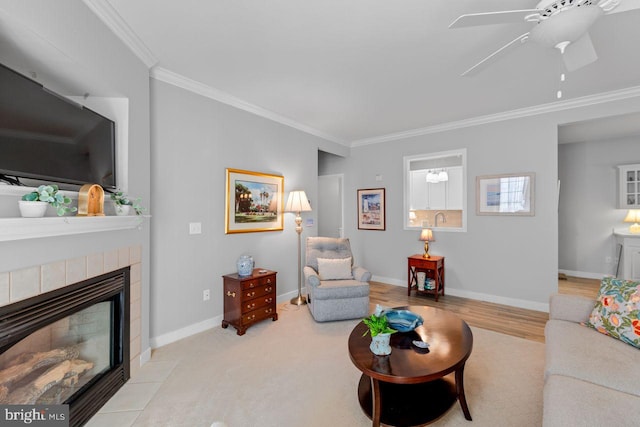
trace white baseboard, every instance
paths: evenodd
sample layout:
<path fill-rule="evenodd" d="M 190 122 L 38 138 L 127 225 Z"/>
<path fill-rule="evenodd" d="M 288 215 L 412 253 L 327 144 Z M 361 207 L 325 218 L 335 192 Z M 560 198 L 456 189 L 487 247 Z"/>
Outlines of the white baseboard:
<path fill-rule="evenodd" d="M 150 339 L 150 347 L 141 357 L 141 365 L 150 359 L 151 355 L 151 349 L 155 349 L 172 343 L 215 327 L 219 327 L 223 319 L 223 315 L 219 315 L 214 317 L 162 335 Z M 298 292 L 296 290 L 277 296 L 277 304 L 290 301 L 292 298 L 297 297 Z M 143 356 L 147 357 L 143 362 Z M 148 356 L 146 354 L 148 350 Z"/>
<path fill-rule="evenodd" d="M 463 290 L 447 287 L 445 292 L 449 295 L 471 299 L 489 302 L 516 307 L 538 311 L 547 312 L 549 311 L 549 307 L 548 303 L 543 303 L 532 301 L 505 297 L 494 295 Z M 402 280 L 377 276 L 374 276 L 371 280 L 397 286 L 407 287 L 407 282 Z"/>
<path fill-rule="evenodd" d="M 506 297 L 457 289 L 447 287 L 445 292 L 449 295 L 471 299 L 483 301 L 531 310 L 545 312 L 549 312 L 549 304 L 545 303 Z"/>
<path fill-rule="evenodd" d="M 146 363 L 151 359 L 151 347 L 148 347 L 147 349 L 143 351 L 139 357 L 140 366 L 142 366 Z"/>
<path fill-rule="evenodd" d="M 150 339 L 150 345 L 152 349 L 158 348 L 199 333 L 220 325 L 223 318 L 223 316 L 219 315 L 174 331 Z"/>
<path fill-rule="evenodd" d="M 559 273 L 562 273 L 567 275 L 568 276 L 576 277 L 581 278 L 596 279 L 600 280 L 605 277 L 609 276 L 613 276 L 609 274 L 599 273 L 595 273 L 578 271 L 574 271 L 559 269 Z"/>

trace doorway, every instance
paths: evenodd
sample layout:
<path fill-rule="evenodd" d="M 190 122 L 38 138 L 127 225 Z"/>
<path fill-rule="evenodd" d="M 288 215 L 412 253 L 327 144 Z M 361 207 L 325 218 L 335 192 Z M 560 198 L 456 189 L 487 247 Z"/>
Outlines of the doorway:
<path fill-rule="evenodd" d="M 344 203 L 344 174 L 336 174 L 334 175 L 326 175 L 318 177 L 318 235 L 325 237 L 344 237 L 344 211 L 343 207 Z"/>

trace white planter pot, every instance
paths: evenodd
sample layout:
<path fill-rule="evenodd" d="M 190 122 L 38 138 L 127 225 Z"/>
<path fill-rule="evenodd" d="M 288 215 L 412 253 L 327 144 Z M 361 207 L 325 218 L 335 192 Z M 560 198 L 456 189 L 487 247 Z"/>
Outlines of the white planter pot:
<path fill-rule="evenodd" d="M 43 217 L 49 204 L 48 202 L 36 201 L 29 201 L 19 200 L 19 206 L 20 212 L 22 217 L 27 218 L 36 218 Z"/>
<path fill-rule="evenodd" d="M 391 354 L 390 339 L 390 334 L 379 334 L 374 337 L 372 337 L 372 341 L 370 345 L 370 349 L 374 354 L 383 356 Z"/>
<path fill-rule="evenodd" d="M 131 205 L 116 205 L 116 215 L 121 216 L 127 216 L 131 213 L 130 212 Z"/>

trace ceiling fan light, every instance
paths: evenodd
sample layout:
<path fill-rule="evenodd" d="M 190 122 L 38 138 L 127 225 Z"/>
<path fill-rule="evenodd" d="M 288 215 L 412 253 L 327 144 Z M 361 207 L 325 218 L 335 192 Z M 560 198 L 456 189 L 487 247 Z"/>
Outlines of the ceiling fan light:
<path fill-rule="evenodd" d="M 553 15 L 536 25 L 530 32 L 530 39 L 539 44 L 550 47 L 556 47 L 562 51 L 568 44 L 577 40 L 586 33 L 592 24 L 604 14 L 604 10 L 596 5 L 584 5 L 580 7 L 573 7 Z"/>

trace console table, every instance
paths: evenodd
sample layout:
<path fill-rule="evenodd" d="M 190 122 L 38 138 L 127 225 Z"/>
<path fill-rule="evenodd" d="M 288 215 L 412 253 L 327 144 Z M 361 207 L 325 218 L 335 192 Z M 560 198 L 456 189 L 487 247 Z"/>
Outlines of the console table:
<path fill-rule="evenodd" d="M 621 230 L 613 230 L 618 244 L 622 245 L 622 251 L 621 256 L 619 259 L 619 265 L 618 278 L 629 280 L 640 280 L 640 234 L 635 234 L 631 233 L 626 229 Z"/>
<path fill-rule="evenodd" d="M 223 329 L 231 325 L 235 327 L 238 335 L 244 335 L 248 327 L 269 317 L 275 322 L 278 318 L 276 307 L 276 276 L 277 272 L 263 269 L 254 269 L 250 276 L 240 276 L 236 273 L 223 276 L 224 294 L 224 317 L 221 325 Z"/>
<path fill-rule="evenodd" d="M 434 294 L 436 303 L 441 292 L 444 297 L 444 288 L 445 284 L 444 279 L 445 272 L 444 268 L 445 262 L 445 258 L 441 256 L 432 255 L 428 258 L 424 258 L 422 254 L 416 254 L 408 257 L 408 296 L 410 296 L 413 287 L 418 295 Z M 432 278 L 435 282 L 435 288 L 431 289 L 419 290 L 417 286 L 417 272 L 425 272 L 427 278 Z"/>

